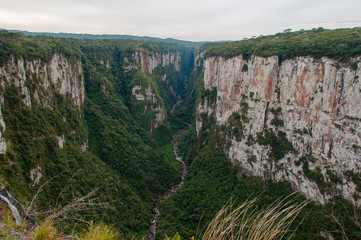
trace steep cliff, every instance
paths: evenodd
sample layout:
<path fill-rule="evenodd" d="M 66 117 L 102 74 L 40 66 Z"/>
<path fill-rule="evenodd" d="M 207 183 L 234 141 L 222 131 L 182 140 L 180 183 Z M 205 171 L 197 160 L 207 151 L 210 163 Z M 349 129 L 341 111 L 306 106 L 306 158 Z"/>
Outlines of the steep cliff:
<path fill-rule="evenodd" d="M 179 98 L 179 94 L 174 91 L 175 88 L 177 91 L 177 83 L 173 80 L 176 80 L 172 73 L 180 74 L 181 67 L 180 54 L 179 52 L 150 52 L 146 50 L 134 52 L 131 56 L 124 59 L 125 65 L 125 71 L 129 71 L 132 69 L 137 69 L 142 71 L 144 73 L 137 73 L 130 84 L 131 88 L 131 92 L 134 97 L 132 101 L 135 116 L 143 116 L 141 121 L 146 123 L 146 128 L 151 131 L 163 125 L 166 119 L 167 111 L 163 98 L 170 98 L 175 99 Z M 163 93 L 161 97 L 158 89 L 162 87 Z M 147 116 L 147 112 L 150 112 L 152 116 Z M 168 111 L 171 109 L 168 106 Z"/>
<path fill-rule="evenodd" d="M 140 64 L 142 70 L 146 73 L 152 73 L 155 68 L 159 66 L 166 66 L 173 65 L 176 71 L 180 71 L 181 69 L 181 58 L 180 53 L 179 51 L 171 52 L 150 52 L 149 50 L 145 49 L 142 51 L 138 51 L 136 52 L 131 55 L 130 59 L 126 58 L 125 62 L 129 64 L 125 69 L 129 70 L 133 68 L 137 68 L 138 64 Z"/>
<path fill-rule="evenodd" d="M 265 57 L 253 56 L 246 60 L 241 55 L 226 60 L 222 57 L 206 58 L 204 65 L 204 87 L 207 92 L 214 92 L 213 96 L 205 95 L 197 107 L 198 116 L 196 126 L 198 135 L 202 127 L 202 113 L 214 119 L 218 127 L 218 145 L 234 163 L 239 162 L 241 169 L 253 175 L 262 176 L 266 179 L 289 181 L 297 189 L 312 199 L 324 203 L 336 195 L 340 195 L 352 201 L 358 200 L 360 186 L 357 177 L 361 172 L 361 161 L 360 157 L 361 145 L 361 112 L 358 105 L 361 101 L 361 84 L 359 79 L 361 74 L 360 57 L 354 57 L 343 63 L 326 57 L 319 59 L 311 57 L 297 57 L 281 61 L 277 56 Z"/>
<path fill-rule="evenodd" d="M 84 92 L 84 83 L 81 60 L 72 63 L 60 53 L 54 53 L 50 61 L 49 62 L 45 62 L 40 59 L 25 60 L 24 57 L 16 58 L 12 54 L 5 65 L 0 68 L 0 77 L 2 89 L 0 92 L 0 100 L 2 107 L 4 104 L 4 90 L 13 84 L 20 89 L 22 96 L 22 101 L 25 107 L 31 108 L 32 106 L 51 107 L 56 101 L 56 94 L 60 94 L 64 96 L 69 95 L 75 104 L 80 109 L 84 102 L 85 93 Z M 6 148 L 6 141 L 1 137 L 0 152 L 5 154 Z M 1 114 L 1 119 L 2 133 L 7 128 Z"/>
<path fill-rule="evenodd" d="M 108 46 L 112 51 L 107 53 L 102 49 L 94 50 L 94 46 L 87 46 L 83 49 L 88 53 L 88 58 L 93 66 L 100 66 L 97 70 L 97 74 L 101 73 L 105 78 L 99 79 L 95 85 L 91 84 L 92 90 L 99 91 L 105 95 L 109 95 L 113 88 L 119 88 L 119 93 L 123 96 L 124 100 L 129 106 L 134 118 L 141 118 L 140 121 L 147 130 L 151 131 L 165 124 L 167 113 L 177 101 L 184 86 L 184 75 L 181 64 L 181 53 L 179 49 L 175 48 L 163 48 L 151 50 L 144 47 L 135 47 L 127 50 L 127 52 L 123 52 L 113 46 Z M 112 82 L 112 79 L 124 78 L 128 81 L 116 82 Z"/>
<path fill-rule="evenodd" d="M 152 132 L 156 128 L 163 125 L 166 119 L 167 115 L 167 111 L 164 104 L 163 99 L 160 97 L 156 87 L 151 81 L 147 81 L 147 77 L 142 73 L 138 73 L 139 77 L 137 78 L 138 82 L 141 78 L 143 80 L 132 86 L 132 111 L 134 115 L 138 116 L 141 120 L 145 125 L 144 126 Z"/>

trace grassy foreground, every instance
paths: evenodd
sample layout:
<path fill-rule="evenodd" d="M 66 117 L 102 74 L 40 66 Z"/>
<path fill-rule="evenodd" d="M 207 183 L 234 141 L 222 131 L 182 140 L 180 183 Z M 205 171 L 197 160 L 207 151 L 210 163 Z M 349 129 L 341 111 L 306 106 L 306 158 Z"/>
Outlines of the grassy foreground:
<path fill-rule="evenodd" d="M 250 240 L 258 240 L 265 239 L 269 240 L 278 239 L 282 239 L 287 233 L 289 240 L 292 236 L 290 226 L 294 220 L 307 204 L 307 200 L 301 203 L 294 203 L 290 197 L 283 200 L 279 199 L 275 201 L 266 208 L 258 210 L 254 208 L 255 203 L 258 199 L 247 200 L 237 207 L 230 201 L 220 209 L 203 233 L 202 240 L 241 240 L 245 239 Z M 94 224 L 92 221 L 88 223 L 88 228 L 83 230 L 83 232 L 65 235 L 57 230 L 60 228 L 53 219 L 48 219 L 39 225 L 28 231 L 24 231 L 27 224 L 17 225 L 12 218 L 10 211 L 4 208 L 1 212 L 2 223 L 4 222 L 4 229 L 0 229 L 0 236 L 4 239 L 20 239 L 39 240 L 62 239 L 91 240 L 105 240 L 128 239 L 146 239 L 143 237 L 132 236 L 125 237 L 120 235 L 116 229 L 103 223 Z M 180 240 L 181 236 L 178 233 L 172 237 L 164 236 L 163 239 L 172 240 Z"/>

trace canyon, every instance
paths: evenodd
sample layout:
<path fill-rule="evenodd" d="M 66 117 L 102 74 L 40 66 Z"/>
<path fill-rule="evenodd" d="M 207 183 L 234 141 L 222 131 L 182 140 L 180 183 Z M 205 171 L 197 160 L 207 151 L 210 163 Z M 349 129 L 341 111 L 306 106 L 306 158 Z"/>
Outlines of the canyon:
<path fill-rule="evenodd" d="M 171 229 L 193 237 L 199 225 L 204 227 L 213 212 L 235 195 L 245 200 L 254 193 L 266 192 L 263 203 L 278 195 L 273 188 L 285 195 L 295 190 L 308 198 L 320 209 L 329 207 L 339 198 L 351 204 L 350 209 L 361 206 L 361 110 L 361 54 L 355 54 L 342 60 L 326 56 L 318 57 L 306 54 L 297 56 L 250 54 L 227 54 L 226 47 L 216 54 L 209 54 L 213 48 L 205 45 L 198 48 L 178 45 L 132 41 L 83 41 L 46 38 L 28 38 L 0 33 L 0 42 L 5 48 L 0 60 L 0 181 L 2 188 L 12 193 L 25 206 L 31 201 L 28 196 L 39 196 L 33 207 L 48 208 L 58 205 L 58 201 L 71 202 L 71 196 L 83 196 L 96 188 L 100 200 L 109 203 L 109 208 L 93 210 L 107 223 L 112 224 L 124 234 L 148 234 L 152 240 L 159 226 L 160 234 L 174 234 Z M 310 216 L 308 232 L 321 234 L 312 221 L 319 221 Z M 29 209 L 30 215 L 37 212 L 33 209 Z M 86 221 L 92 220 L 85 214 Z"/>
<path fill-rule="evenodd" d="M 29 108 L 33 105 L 51 108 L 51 104 L 56 100 L 55 94 L 58 93 L 64 96 L 69 95 L 74 102 L 80 109 L 83 105 L 85 96 L 83 66 L 80 60 L 73 63 L 61 54 L 55 52 L 50 61 L 46 63 L 40 59 L 25 60 L 23 57 L 15 58 L 12 54 L 5 65 L 0 68 L 0 83 L 3 88 L 12 84 L 16 86 L 21 90 L 21 94 L 24 96 L 22 100 L 25 106 Z M 136 52 L 129 57 L 124 59 L 125 64 L 123 67 L 125 71 L 137 68 L 139 63 L 143 72 L 149 74 L 152 70 L 158 66 L 166 66 L 173 65 L 176 71 L 180 71 L 180 57 L 179 52 L 159 53 L 150 54 L 146 51 L 144 52 Z M 166 115 L 166 111 L 163 100 L 156 95 L 154 87 L 149 84 L 147 85 L 134 85 L 132 88 L 132 93 L 135 97 L 134 101 L 145 103 L 143 114 L 150 111 L 156 115 L 151 120 L 151 130 L 163 125 Z M 7 147 L 6 139 L 3 136 L 6 126 L 0 107 L 0 124 L 2 128 L 0 135 L 0 154 L 6 153 Z M 99 59 L 99 63 L 103 66 L 106 61 L 106 68 L 110 70 L 109 60 Z M 64 136 L 58 136 L 58 143 L 60 147 L 64 145 Z M 4 106 L 4 92 L 0 92 L 0 103 Z M 100 90 L 103 94 L 107 91 L 105 85 L 101 85 Z M 166 81 L 166 73 L 162 77 L 163 81 Z M 86 146 L 87 139 L 84 139 L 84 150 Z M 30 83 L 36 83 L 32 85 L 33 89 L 29 88 Z"/>
<path fill-rule="evenodd" d="M 97 209 L 107 222 L 114 224 L 125 233 L 146 231 L 151 214 L 152 201 L 155 195 L 159 195 L 171 187 L 182 174 L 177 171 L 178 165 L 171 167 L 171 160 L 160 148 L 152 134 L 157 134 L 158 139 L 166 139 L 169 131 L 168 113 L 178 100 L 182 85 L 173 78 L 184 79 L 179 47 L 133 41 L 110 41 L 106 47 L 97 45 L 91 42 L 44 38 L 29 38 L 19 35 L 2 32 L 0 36 L 0 43 L 5 45 L 1 52 L 0 78 L 0 134 L 0 181 L 25 207 L 30 214 L 36 217 L 40 208 L 54 208 L 62 198 L 61 204 L 69 204 L 77 196 L 85 196 L 94 190 L 102 198 L 95 201 L 110 201 L 108 209 Z M 128 209 L 132 209 L 131 216 Z"/>

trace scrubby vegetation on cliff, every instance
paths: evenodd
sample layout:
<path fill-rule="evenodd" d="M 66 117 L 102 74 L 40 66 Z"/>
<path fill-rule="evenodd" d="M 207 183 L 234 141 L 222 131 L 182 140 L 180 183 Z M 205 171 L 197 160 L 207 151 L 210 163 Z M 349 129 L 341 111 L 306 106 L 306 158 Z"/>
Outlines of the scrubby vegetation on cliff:
<path fill-rule="evenodd" d="M 316 58 L 320 58 L 325 56 L 336 59 L 343 60 L 361 54 L 361 28 L 328 30 L 320 27 L 310 30 L 302 30 L 294 32 L 287 30 L 284 32 L 269 36 L 260 36 L 256 38 L 215 45 L 206 50 L 205 58 L 216 56 L 221 56 L 225 58 L 229 58 L 241 55 L 241 53 L 246 60 L 253 55 L 265 57 L 274 56 L 279 56 L 280 60 L 293 58 L 299 56 L 311 56 Z"/>

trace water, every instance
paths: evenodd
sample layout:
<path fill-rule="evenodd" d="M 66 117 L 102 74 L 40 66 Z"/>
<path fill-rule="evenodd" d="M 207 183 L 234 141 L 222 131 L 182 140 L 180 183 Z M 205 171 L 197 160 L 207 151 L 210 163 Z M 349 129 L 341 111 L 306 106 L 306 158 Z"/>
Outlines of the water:
<path fill-rule="evenodd" d="M 181 130 L 172 136 L 172 143 L 174 151 L 174 154 L 177 160 L 181 166 L 182 168 L 182 172 L 181 181 L 177 184 L 173 186 L 170 190 L 158 197 L 154 199 L 154 205 L 153 212 L 148 231 L 148 240 L 154 240 L 155 238 L 157 228 L 157 224 L 159 220 L 160 211 L 159 206 L 159 200 L 163 200 L 168 198 L 173 195 L 176 191 L 180 189 L 184 183 L 184 179 L 187 172 L 187 168 L 186 165 L 182 159 L 182 158 L 183 157 L 178 154 L 178 145 L 179 139 L 181 136 L 185 131 L 186 130 Z"/>
<path fill-rule="evenodd" d="M 23 221 L 23 220 L 28 222 L 30 227 L 37 226 L 37 224 L 33 217 L 27 212 L 23 205 L 20 204 L 17 199 L 10 194 L 0 182 L 0 201 L 2 201 L 6 203 L 11 211 L 14 218 L 16 222 L 16 224 L 20 225 Z M 19 208 L 23 216 L 23 218 L 21 215 L 19 211 Z"/>
<path fill-rule="evenodd" d="M 8 206 L 10 209 L 12 213 L 14 218 L 15 218 L 16 224 L 19 225 L 22 223 L 22 218 L 17 208 L 17 207 L 14 206 L 12 202 L 16 203 L 14 204 L 19 204 L 15 198 L 2 186 L 1 185 L 0 199 L 4 201 Z"/>
<path fill-rule="evenodd" d="M 175 109 L 181 102 L 181 100 L 178 100 L 176 104 L 172 107 L 171 113 L 173 114 Z"/>

